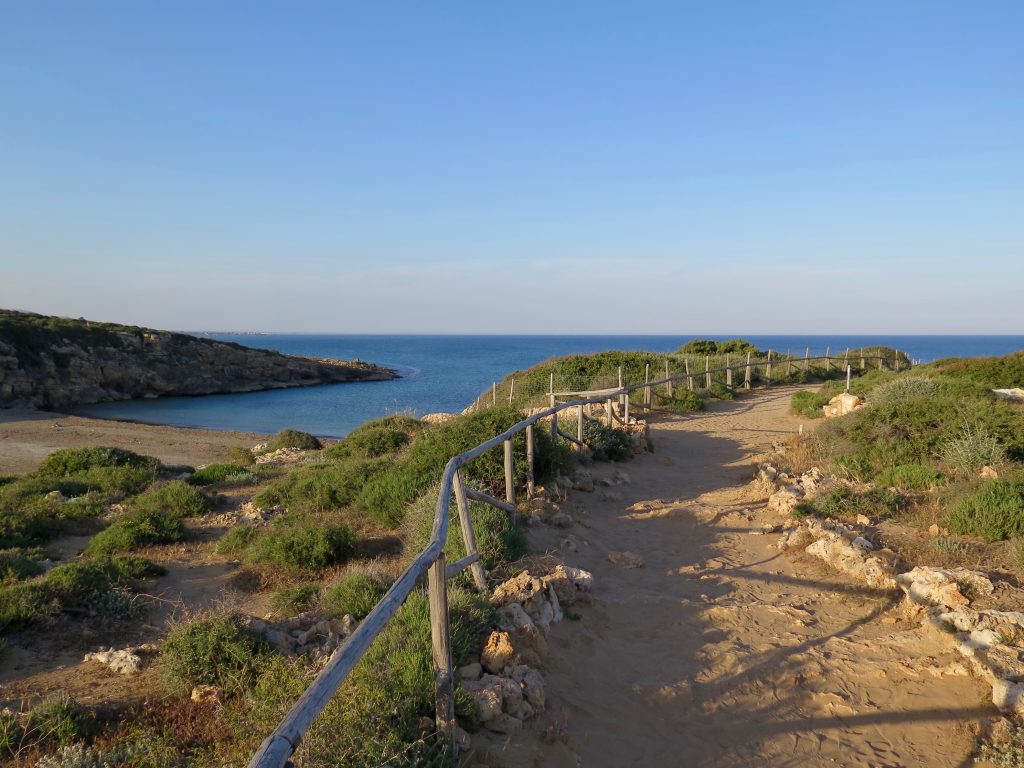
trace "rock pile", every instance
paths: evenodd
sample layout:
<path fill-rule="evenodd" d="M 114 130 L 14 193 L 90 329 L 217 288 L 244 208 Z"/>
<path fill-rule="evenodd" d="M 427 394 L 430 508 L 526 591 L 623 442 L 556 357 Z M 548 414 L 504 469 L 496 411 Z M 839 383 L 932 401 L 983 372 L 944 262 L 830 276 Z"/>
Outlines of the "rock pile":
<path fill-rule="evenodd" d="M 810 519 L 784 532 L 778 543 L 779 549 L 799 548 L 873 588 L 891 590 L 897 587 L 897 557 L 891 550 L 885 549 L 876 550 L 875 546 L 850 526 L 829 520 Z"/>
<path fill-rule="evenodd" d="M 111 648 L 97 652 L 84 654 L 84 662 L 95 661 L 108 667 L 111 671 L 121 674 L 136 674 L 142 669 L 147 659 L 158 651 L 158 645 L 149 643 L 129 647 L 119 650 Z"/>
<path fill-rule="evenodd" d="M 286 656 L 308 656 L 317 665 L 325 663 L 333 653 L 354 630 L 357 624 L 356 620 L 350 615 L 346 615 L 340 619 L 329 619 L 314 611 L 309 611 L 276 623 L 252 617 L 248 621 L 249 628 L 262 634 Z"/>

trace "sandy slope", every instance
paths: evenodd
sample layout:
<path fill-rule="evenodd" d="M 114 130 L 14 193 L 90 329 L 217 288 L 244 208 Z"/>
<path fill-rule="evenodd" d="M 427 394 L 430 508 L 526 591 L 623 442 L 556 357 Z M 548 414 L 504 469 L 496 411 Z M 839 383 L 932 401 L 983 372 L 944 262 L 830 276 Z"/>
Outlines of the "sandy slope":
<path fill-rule="evenodd" d="M 551 710 L 567 719 L 570 746 L 584 766 L 970 766 L 970 722 L 995 713 L 985 702 L 985 687 L 969 677 L 941 638 L 929 637 L 897 620 L 889 598 L 857 587 L 819 562 L 782 555 L 774 547 L 777 536 L 752 534 L 770 519 L 749 484 L 752 457 L 799 426 L 786 411 L 791 390 L 776 390 L 716 406 L 709 415 L 668 419 L 652 427 L 656 452 L 625 466 L 633 480 L 620 501 L 601 501 L 601 493 L 575 495 L 588 507 L 590 526 L 573 532 L 586 543 L 566 559 L 596 574 L 595 603 L 579 622 L 565 621 L 554 628 L 547 672 Z M 628 571 L 607 562 L 610 550 L 632 550 L 647 559 L 645 567 Z M 564 757 L 545 749 L 534 764 L 564 764 Z M 548 529 L 536 543 L 556 547 L 558 534 Z M 595 464 L 595 474 L 609 469 Z"/>

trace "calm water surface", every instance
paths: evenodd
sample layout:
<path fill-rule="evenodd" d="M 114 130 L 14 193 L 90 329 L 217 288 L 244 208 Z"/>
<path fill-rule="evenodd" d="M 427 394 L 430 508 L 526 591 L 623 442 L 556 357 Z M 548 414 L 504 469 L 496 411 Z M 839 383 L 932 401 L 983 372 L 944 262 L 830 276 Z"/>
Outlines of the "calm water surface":
<path fill-rule="evenodd" d="M 523 370 L 552 356 L 618 349 L 669 352 L 696 336 L 496 336 L 244 335 L 214 334 L 213 338 L 295 354 L 344 359 L 361 359 L 396 369 L 403 378 L 387 382 L 367 382 L 242 394 L 178 397 L 100 404 L 80 409 L 80 413 L 96 417 L 135 420 L 150 423 L 270 433 L 289 426 L 323 436 L 341 437 L 364 422 L 395 412 L 423 413 L 461 411 L 486 388 L 512 371 Z M 810 346 L 813 354 L 824 354 L 826 344 L 836 350 L 879 344 L 902 349 L 915 361 L 929 361 L 946 357 L 1000 355 L 1024 349 L 1024 336 L 775 336 L 741 335 L 765 349 L 801 351 Z M 703 336 L 720 340 L 731 337 Z"/>

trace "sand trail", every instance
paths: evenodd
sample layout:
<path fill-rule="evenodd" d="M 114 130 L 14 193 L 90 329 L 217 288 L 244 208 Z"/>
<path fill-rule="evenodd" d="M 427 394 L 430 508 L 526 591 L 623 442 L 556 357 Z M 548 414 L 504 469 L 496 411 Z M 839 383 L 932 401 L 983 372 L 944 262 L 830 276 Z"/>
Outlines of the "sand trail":
<path fill-rule="evenodd" d="M 621 500 L 602 500 L 602 493 L 576 495 L 588 509 L 587 523 L 574 531 L 581 544 L 570 560 L 596 574 L 595 602 L 581 622 L 565 621 L 553 629 L 547 672 L 552 711 L 565 713 L 570 745 L 583 766 L 970 766 L 970 723 L 994 714 L 981 684 L 973 679 L 941 638 L 930 637 L 896 617 L 891 597 L 860 587 L 813 559 L 795 559 L 774 549 L 778 536 L 752 534 L 771 520 L 749 484 L 752 458 L 797 428 L 798 421 L 786 413 L 791 390 L 780 389 L 717 405 L 710 414 L 662 419 L 651 428 L 656 452 L 626 465 L 633 484 L 617 488 Z M 629 550 L 645 558 L 645 567 L 626 570 L 607 561 L 608 551 Z"/>

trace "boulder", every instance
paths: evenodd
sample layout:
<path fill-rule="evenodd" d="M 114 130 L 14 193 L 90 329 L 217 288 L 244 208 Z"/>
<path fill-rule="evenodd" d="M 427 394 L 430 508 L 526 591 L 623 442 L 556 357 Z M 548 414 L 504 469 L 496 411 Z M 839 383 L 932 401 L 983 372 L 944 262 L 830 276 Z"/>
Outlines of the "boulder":
<path fill-rule="evenodd" d="M 996 680 L 992 686 L 992 697 L 993 703 L 999 711 L 1005 714 L 1024 714 L 1024 683 L 1017 683 L 1006 680 Z"/>
<path fill-rule="evenodd" d="M 474 704 L 474 716 L 477 721 L 484 724 L 498 716 L 502 713 L 502 696 L 500 686 L 493 683 L 481 681 L 467 681 L 462 684 L 462 690 L 470 697 Z"/>
<path fill-rule="evenodd" d="M 790 516 L 792 512 L 803 499 L 803 493 L 797 486 L 785 486 L 772 493 L 769 497 L 767 507 L 768 511 L 785 516 Z"/>
<path fill-rule="evenodd" d="M 506 667 L 514 664 L 518 656 L 512 643 L 510 633 L 503 631 L 494 631 L 489 635 L 481 656 L 481 663 L 484 669 L 491 673 L 498 674 Z"/>
<path fill-rule="evenodd" d="M 865 405 L 865 401 L 861 398 L 851 393 L 846 392 L 833 397 L 826 406 L 823 406 L 824 415 L 826 419 L 844 416 Z"/>
<path fill-rule="evenodd" d="M 545 711 L 545 688 L 543 676 L 537 670 L 525 665 L 520 665 L 513 668 L 511 672 L 511 678 L 521 685 L 525 699 L 532 707 L 535 712 L 539 713 Z"/>
<path fill-rule="evenodd" d="M 990 595 L 993 591 L 993 584 L 984 574 L 963 568 L 947 569 L 925 566 L 918 566 L 908 572 L 900 574 L 895 579 L 910 601 L 924 605 L 937 605 L 953 608 L 970 605 L 970 597 L 964 594 L 964 590 L 975 596 Z"/>
<path fill-rule="evenodd" d="M 84 661 L 96 661 L 107 666 L 111 671 L 121 674 L 136 674 L 142 669 L 143 661 L 141 657 L 130 649 L 117 650 L 109 649 L 105 651 L 85 654 Z"/>
<path fill-rule="evenodd" d="M 588 600 L 593 584 L 593 575 L 585 570 L 563 565 L 558 565 L 543 579 L 544 583 L 553 589 L 559 600 L 560 604 L 571 605 L 581 601 Z"/>

